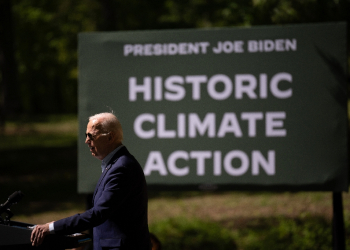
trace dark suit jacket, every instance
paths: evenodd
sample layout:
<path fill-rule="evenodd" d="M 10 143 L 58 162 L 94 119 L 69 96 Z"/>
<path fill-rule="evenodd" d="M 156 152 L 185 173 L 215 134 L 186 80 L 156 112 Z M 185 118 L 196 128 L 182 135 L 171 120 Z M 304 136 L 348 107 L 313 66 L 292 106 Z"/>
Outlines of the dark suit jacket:
<path fill-rule="evenodd" d="M 147 203 L 148 201 L 145 177 L 142 168 L 135 158 L 129 153 L 126 147 L 121 147 L 112 158 L 98 181 L 93 198 L 93 207 L 82 214 L 79 214 L 54 222 L 54 229 L 56 234 L 70 234 L 84 231 L 94 226 L 93 233 L 93 238 L 94 250 L 108 249 L 111 248 L 115 249 L 150 250 L 150 238 L 148 229 L 147 214 Z"/>

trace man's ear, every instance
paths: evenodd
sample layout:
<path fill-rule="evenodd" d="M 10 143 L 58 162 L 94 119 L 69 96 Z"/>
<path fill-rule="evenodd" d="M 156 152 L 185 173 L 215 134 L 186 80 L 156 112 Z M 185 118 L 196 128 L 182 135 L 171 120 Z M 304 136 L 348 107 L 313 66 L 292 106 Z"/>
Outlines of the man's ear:
<path fill-rule="evenodd" d="M 113 134 L 115 133 L 111 132 L 108 134 L 108 140 L 109 142 L 113 142 L 114 140 L 115 135 Z"/>

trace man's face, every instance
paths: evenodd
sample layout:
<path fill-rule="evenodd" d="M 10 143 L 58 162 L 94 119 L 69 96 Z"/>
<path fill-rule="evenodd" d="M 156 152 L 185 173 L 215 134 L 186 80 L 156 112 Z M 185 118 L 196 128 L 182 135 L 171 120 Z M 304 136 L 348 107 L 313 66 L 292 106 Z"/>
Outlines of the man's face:
<path fill-rule="evenodd" d="M 98 159 L 102 160 L 105 156 L 107 156 L 109 152 L 108 149 L 108 137 L 100 134 L 104 133 L 99 130 L 98 120 L 93 120 L 88 123 L 86 132 L 87 134 L 91 134 L 93 138 L 91 140 L 88 135 L 87 137 L 86 135 L 85 143 L 89 146 L 91 154 Z"/>

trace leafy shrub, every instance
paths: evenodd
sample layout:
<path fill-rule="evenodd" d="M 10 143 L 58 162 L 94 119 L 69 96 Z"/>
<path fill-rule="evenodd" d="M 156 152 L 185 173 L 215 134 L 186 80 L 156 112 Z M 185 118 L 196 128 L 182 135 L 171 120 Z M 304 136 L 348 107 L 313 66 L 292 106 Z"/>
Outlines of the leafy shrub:
<path fill-rule="evenodd" d="M 196 219 L 173 218 L 165 220 L 150 225 L 150 231 L 157 236 L 160 241 L 162 246 L 162 250 L 233 250 L 237 249 L 232 233 L 229 230 L 222 227 L 216 223 L 200 221 Z"/>
<path fill-rule="evenodd" d="M 327 222 L 324 218 L 318 217 L 306 217 L 297 219 L 287 218 L 283 218 L 275 219 L 267 218 L 263 220 L 253 222 L 240 232 L 239 232 L 238 237 L 245 237 L 243 249 L 248 250 L 257 250 L 261 249 L 278 250 L 312 250 L 316 249 L 321 250 L 332 250 L 332 230 L 331 223 Z"/>

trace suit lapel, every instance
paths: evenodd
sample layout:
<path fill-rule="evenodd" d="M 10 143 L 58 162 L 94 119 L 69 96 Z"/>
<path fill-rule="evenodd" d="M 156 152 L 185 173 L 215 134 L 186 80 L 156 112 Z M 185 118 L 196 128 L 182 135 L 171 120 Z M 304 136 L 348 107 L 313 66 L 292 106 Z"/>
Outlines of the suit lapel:
<path fill-rule="evenodd" d="M 92 202 L 94 203 L 95 197 L 99 188 L 100 185 L 103 179 L 113 164 L 117 161 L 120 156 L 124 155 L 129 152 L 128 151 L 124 145 L 123 147 L 118 150 L 109 162 L 106 167 L 104 171 L 101 175 L 95 189 Z"/>

